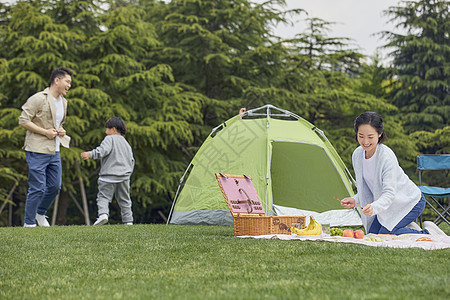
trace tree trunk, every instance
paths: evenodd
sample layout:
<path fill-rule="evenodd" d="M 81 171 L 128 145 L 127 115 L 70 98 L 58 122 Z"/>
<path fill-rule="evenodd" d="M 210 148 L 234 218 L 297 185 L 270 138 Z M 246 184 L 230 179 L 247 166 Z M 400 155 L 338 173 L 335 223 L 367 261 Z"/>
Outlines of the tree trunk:
<path fill-rule="evenodd" d="M 59 198 L 58 209 L 57 214 L 56 225 L 66 225 L 67 219 L 67 212 L 69 201 L 69 197 L 66 191 L 61 190 L 60 193 Z"/>

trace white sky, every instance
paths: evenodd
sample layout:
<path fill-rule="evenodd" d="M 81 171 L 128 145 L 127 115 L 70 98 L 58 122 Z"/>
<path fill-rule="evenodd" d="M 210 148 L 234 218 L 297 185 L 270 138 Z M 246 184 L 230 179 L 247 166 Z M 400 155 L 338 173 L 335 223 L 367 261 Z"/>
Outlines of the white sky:
<path fill-rule="evenodd" d="M 382 15 L 382 11 L 391 6 L 399 6 L 401 0 L 286 0 L 287 7 L 284 9 L 292 9 L 301 8 L 307 11 L 309 15 L 302 14 L 294 21 L 296 25 L 294 27 L 278 26 L 275 30 L 276 35 L 286 38 L 290 38 L 303 31 L 305 24 L 304 19 L 316 17 L 326 21 L 337 23 L 330 26 L 330 32 L 326 33 L 330 37 L 343 37 L 353 39 L 355 44 L 360 48 L 360 52 L 370 56 L 375 54 L 376 48 L 387 43 L 385 40 L 380 40 L 380 36 L 372 36 L 372 34 L 385 30 L 399 32 L 394 27 L 395 24 L 389 22 L 390 17 Z M 386 51 L 380 51 L 381 56 L 386 56 Z M 265 0 L 252 0 L 259 3 L 265 2 Z"/>

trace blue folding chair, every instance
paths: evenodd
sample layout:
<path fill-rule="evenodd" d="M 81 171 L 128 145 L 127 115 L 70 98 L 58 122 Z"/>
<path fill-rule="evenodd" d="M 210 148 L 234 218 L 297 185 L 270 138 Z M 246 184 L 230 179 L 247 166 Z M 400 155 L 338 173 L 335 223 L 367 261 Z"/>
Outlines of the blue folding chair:
<path fill-rule="evenodd" d="M 450 217 L 450 208 L 449 201 L 438 201 L 438 198 L 448 198 L 450 195 L 450 188 L 439 187 L 429 186 L 422 186 L 422 173 L 425 171 L 448 170 L 450 169 L 450 154 L 445 154 L 441 155 L 419 155 L 417 158 L 417 168 L 419 175 L 419 188 L 425 196 L 434 201 L 435 205 L 427 199 L 426 200 L 427 204 L 431 207 L 438 216 L 434 221 L 434 223 L 439 224 L 444 221 L 450 225 L 449 219 Z"/>

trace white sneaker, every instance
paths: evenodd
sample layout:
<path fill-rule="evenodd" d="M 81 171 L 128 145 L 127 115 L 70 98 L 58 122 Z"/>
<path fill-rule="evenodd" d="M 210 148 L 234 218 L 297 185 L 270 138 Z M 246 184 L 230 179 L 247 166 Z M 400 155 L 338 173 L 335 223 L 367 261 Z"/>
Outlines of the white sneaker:
<path fill-rule="evenodd" d="M 424 229 L 428 230 L 429 231 L 431 235 L 445 235 L 446 237 L 446 233 L 439 228 L 434 222 L 430 221 L 424 221 L 423 223 Z"/>
<path fill-rule="evenodd" d="M 128 222 L 124 223 L 124 225 L 133 225 L 133 223 L 131 222 Z"/>
<path fill-rule="evenodd" d="M 107 223 L 108 221 L 108 215 L 106 214 L 101 214 L 98 218 L 93 225 L 103 225 Z"/>
<path fill-rule="evenodd" d="M 47 220 L 47 216 L 38 214 L 37 213 L 35 218 L 37 222 L 38 226 L 45 227 L 49 227 L 50 225 Z"/>
<path fill-rule="evenodd" d="M 412 222 L 405 227 L 408 228 L 419 231 L 423 231 L 422 230 L 418 224 L 414 222 Z"/>
<path fill-rule="evenodd" d="M 25 222 L 23 227 L 36 227 L 36 224 L 27 224 Z"/>

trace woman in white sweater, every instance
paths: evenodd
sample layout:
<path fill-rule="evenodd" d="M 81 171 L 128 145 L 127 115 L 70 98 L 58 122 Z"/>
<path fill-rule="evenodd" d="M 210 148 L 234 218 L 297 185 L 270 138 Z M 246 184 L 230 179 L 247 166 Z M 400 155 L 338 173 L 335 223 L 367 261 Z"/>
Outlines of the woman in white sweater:
<path fill-rule="evenodd" d="M 386 138 L 381 117 L 373 112 L 367 112 L 358 116 L 355 121 L 354 127 L 356 135 L 356 139 L 360 145 L 353 153 L 352 158 L 356 179 L 357 194 L 353 197 L 341 199 L 341 205 L 346 208 L 353 208 L 358 202 L 362 209 L 362 221 L 367 233 L 382 234 L 393 234 L 397 235 L 410 233 L 421 234 L 445 234 L 433 222 L 425 221 L 423 230 L 413 221 L 419 217 L 423 211 L 426 203 L 423 195 L 419 189 L 408 177 L 401 168 L 393 151 L 382 143 Z"/>

